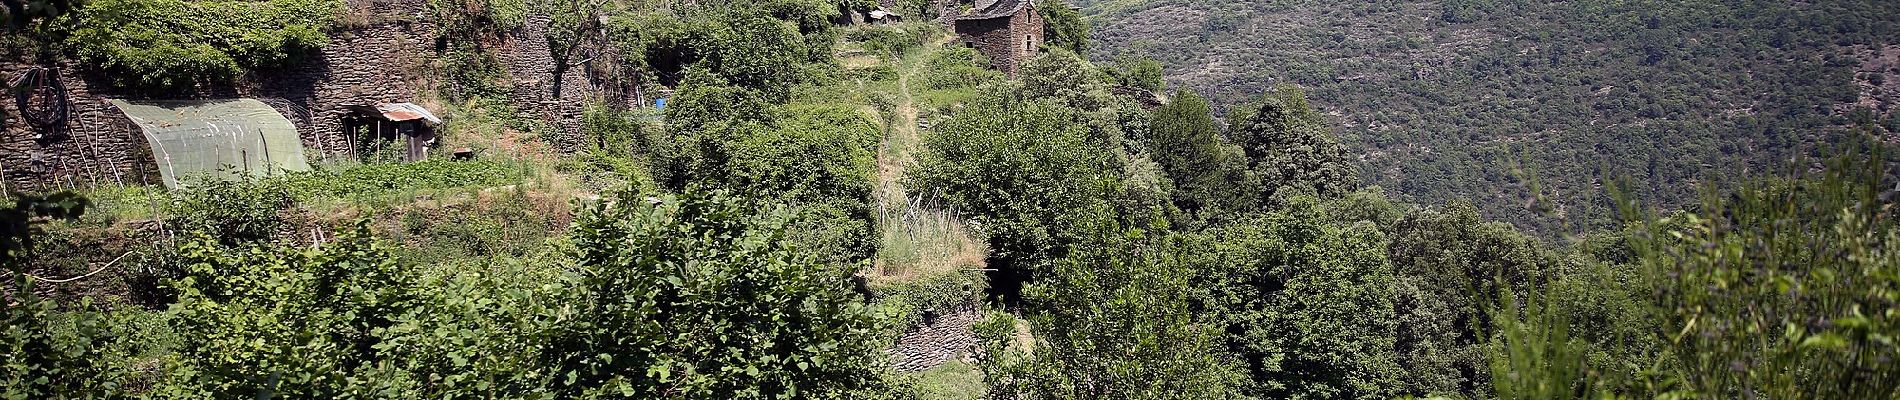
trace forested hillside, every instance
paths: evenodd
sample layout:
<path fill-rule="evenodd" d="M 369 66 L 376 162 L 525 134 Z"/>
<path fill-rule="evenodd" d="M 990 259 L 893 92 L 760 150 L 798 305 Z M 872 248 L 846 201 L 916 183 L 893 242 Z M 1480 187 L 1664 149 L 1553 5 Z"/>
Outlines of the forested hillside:
<path fill-rule="evenodd" d="M 1890 136 L 1855 130 L 1833 107 L 1856 100 L 1828 80 L 1852 81 L 1823 50 L 1872 41 L 1900 19 L 1866 3 L 1785 21 L 1788 38 L 1701 47 L 1767 12 L 1677 4 L 1501 4 L 1433 11 L 1408 5 L 1271 3 L 1215 13 L 1092 3 L 1094 12 L 1166 23 L 1173 16 L 1226 15 L 1210 30 L 1287 49 L 1246 54 L 1089 39 L 1087 20 L 1059 3 L 1002 2 L 981 16 L 1045 24 L 992 23 L 1009 46 L 983 46 L 939 21 L 925 1 L 899 3 L 900 22 L 871 1 L 757 0 L 714 2 L 455 0 L 102 0 L 31 5 L 3 0 L 3 65 L 62 65 L 88 76 L 87 87 L 183 101 L 242 93 L 300 73 L 330 76 L 354 66 L 407 75 L 417 98 L 396 111 L 436 110 L 443 121 L 415 160 L 379 131 L 336 149 L 304 136 L 310 170 L 212 171 L 181 176 L 178 186 L 99 180 L 0 190 L 0 399 L 713 399 L 966 400 L 1395 399 L 1900 399 L 1900 186 Z M 90 136 L 143 145 L 133 131 L 57 138 L 35 111 L 61 108 L 8 103 L 0 160 Z M 374 29 L 427 34 L 399 64 L 310 64 L 312 57 L 359 51 Z M 1179 90 L 1167 90 L 1159 62 L 1090 62 L 1088 50 L 1168 55 Z M 1626 66 L 1629 39 L 1603 29 L 1647 31 L 1657 47 Z M 1353 16 L 1388 26 L 1341 23 L 1282 37 L 1259 33 Z M 231 10 L 254 6 L 299 18 L 253 20 Z M 1329 56 L 1379 36 L 1400 38 L 1344 58 Z M 1526 15 L 1552 27 L 1547 35 L 1509 30 Z M 7 81 L 14 93 L 89 93 Z M 1532 38 L 1613 44 L 1520 47 Z M 1720 181 L 1679 175 L 1731 167 Z M 1363 63 L 1366 75 L 1338 76 L 1340 63 Z M 1212 71 L 1180 66 L 1202 58 L 1225 64 Z M 1761 47 L 1749 58 L 1698 57 Z M 1022 56 L 1007 73 L 991 55 Z M 1534 232 L 1504 221 L 1543 221 Z M 1378 108 L 1348 99 L 1412 104 Z"/>
<path fill-rule="evenodd" d="M 1606 226 L 1612 213 L 1604 187 L 1617 178 L 1635 179 L 1639 196 L 1669 206 L 1688 204 L 1698 183 L 1731 179 L 1787 166 L 1790 156 L 1809 153 L 1847 128 L 1867 125 L 1900 132 L 1900 119 L 1892 111 L 1900 93 L 1900 27 L 1893 19 L 1900 3 L 1877 0 L 1823 1 L 1670 1 L 1378 0 L 1372 1 L 1078 0 L 1095 27 L 1092 58 L 1150 57 L 1164 64 L 1168 82 L 1206 94 L 1222 110 L 1252 99 L 1260 91 L 1281 84 L 1299 85 L 1329 113 L 1369 183 L 1383 186 L 1401 199 L 1430 205 L 1468 198 L 1490 217 L 1509 220 L 1546 234 Z"/>

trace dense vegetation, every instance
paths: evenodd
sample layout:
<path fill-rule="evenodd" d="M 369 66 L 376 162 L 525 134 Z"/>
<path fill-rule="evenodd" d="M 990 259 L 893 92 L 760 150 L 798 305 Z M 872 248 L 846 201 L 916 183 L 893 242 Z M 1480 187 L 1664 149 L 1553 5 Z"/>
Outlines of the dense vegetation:
<path fill-rule="evenodd" d="M 1094 58 L 1149 57 L 1164 64 L 1171 83 L 1203 93 L 1225 114 L 1254 99 L 1259 92 L 1286 84 L 1304 88 L 1335 117 L 1342 139 L 1367 182 L 1388 188 L 1396 198 L 1430 205 L 1469 198 L 1486 217 L 1517 223 L 1547 237 L 1614 226 L 1616 213 L 1603 188 L 1623 176 L 1641 183 L 1632 195 L 1672 208 L 1694 203 L 1698 183 L 1714 178 L 1734 179 L 1784 168 L 1793 156 L 1813 156 L 1837 127 L 1867 123 L 1900 128 L 1890 104 L 1896 86 L 1881 83 L 1900 76 L 1891 64 L 1862 64 L 1880 58 L 1900 29 L 1891 16 L 1900 9 L 1890 1 L 1635 1 L 1389 0 L 1352 2 L 1188 0 L 1090 0 L 1077 2 L 1094 23 Z"/>
<path fill-rule="evenodd" d="M 1383 190 L 1379 160 L 1351 156 L 1364 139 L 1295 84 L 1205 97 L 1188 85 L 1151 104 L 1164 85 L 1160 62 L 1130 58 L 1099 67 L 1074 51 L 1091 49 L 1084 20 L 1049 6 L 1053 42 L 1012 79 L 983 68 L 987 60 L 971 49 L 948 47 L 935 25 L 838 26 L 833 21 L 873 5 L 783 0 L 701 5 L 612 2 L 555 5 L 485 0 L 431 2 L 440 35 L 513 35 L 525 15 L 550 17 L 550 47 L 585 47 L 613 83 L 673 90 L 664 111 L 590 98 L 572 154 L 519 153 L 399 164 L 320 163 L 317 171 L 250 180 L 188 180 L 185 189 L 117 188 L 18 198 L 0 214 L 6 328 L 0 331 L 0 398 L 311 398 L 1024 399 L 1759 398 L 1892 399 L 1900 390 L 1900 256 L 1890 144 L 1866 134 L 1826 136 L 1813 163 L 1700 189 L 1701 203 L 1678 208 L 1641 180 L 1604 184 L 1616 218 L 1558 244 L 1486 216 L 1506 210 L 1468 199 L 1416 204 Z M 546 129 L 510 118 L 492 50 L 474 41 L 435 47 L 436 91 L 461 114 L 443 130 L 466 135 Z M 979 314 L 971 360 L 918 374 L 896 373 L 886 351 L 901 333 L 965 310 Z M 1546 5 L 1459 2 L 1439 17 L 1462 24 L 1496 20 L 1500 9 L 1540 9 Z M 187 39 L 196 27 L 136 20 Z"/>

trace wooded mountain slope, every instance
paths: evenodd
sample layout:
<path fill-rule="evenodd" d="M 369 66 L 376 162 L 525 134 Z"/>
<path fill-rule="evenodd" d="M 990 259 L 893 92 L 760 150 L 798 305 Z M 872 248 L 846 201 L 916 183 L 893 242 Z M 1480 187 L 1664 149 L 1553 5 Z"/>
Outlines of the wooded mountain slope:
<path fill-rule="evenodd" d="M 1754 0 L 1724 1 L 1597 0 L 1546 2 L 1520 0 L 1379 0 L 1354 2 L 1215 0 L 1078 0 L 1094 26 L 1093 58 L 1152 57 L 1164 64 L 1169 84 L 1203 93 L 1223 110 L 1282 82 L 1301 86 L 1331 119 L 1349 150 L 1360 158 L 1366 183 L 1385 187 L 1403 200 L 1429 204 L 1469 198 L 1490 218 L 1505 219 L 1547 234 L 1603 227 L 1613 220 L 1606 188 L 1619 178 L 1632 178 L 1636 196 L 1669 208 L 1693 200 L 1698 182 L 1786 168 L 1790 159 L 1850 126 L 1900 132 L 1892 107 L 1900 90 L 1900 28 L 1891 16 L 1900 11 L 1900 2 L 1873 0 L 1798 2 Z"/>

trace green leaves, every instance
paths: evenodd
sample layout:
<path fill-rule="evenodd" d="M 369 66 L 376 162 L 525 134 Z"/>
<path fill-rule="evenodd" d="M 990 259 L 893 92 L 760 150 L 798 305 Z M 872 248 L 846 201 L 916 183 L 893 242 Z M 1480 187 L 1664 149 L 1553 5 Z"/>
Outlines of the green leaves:
<path fill-rule="evenodd" d="M 276 68 L 319 48 L 329 40 L 323 32 L 331 23 L 343 5 L 336 0 L 207 1 L 160 0 L 93 0 L 71 15 L 70 33 L 66 40 L 79 56 L 97 68 L 117 74 L 121 86 L 155 90 L 187 88 L 200 83 L 225 83 L 248 70 Z"/>
<path fill-rule="evenodd" d="M 1033 399 L 1156 399 L 1215 399 L 1244 398 L 1240 390 L 1247 378 L 1223 352 L 1220 339 L 1221 325 L 1199 323 L 1194 317 L 1189 276 L 1196 271 L 1187 253 L 1168 244 L 1173 241 L 1167 236 L 1150 237 L 1138 230 L 1125 231 L 1106 223 L 1070 256 L 1057 260 L 1045 278 L 1025 288 L 1029 325 L 1035 343 L 1023 343 L 1014 318 L 997 312 L 974 327 L 984 346 L 982 367 L 993 397 Z"/>
<path fill-rule="evenodd" d="M 649 197 L 624 191 L 612 205 L 597 205 L 580 216 L 569 252 L 581 272 L 577 314 L 597 322 L 583 329 L 566 328 L 557 332 L 545 357 L 569 379 L 558 388 L 558 393 L 589 393 L 616 381 L 630 384 L 637 397 L 767 397 L 795 393 L 822 397 L 878 386 L 874 332 L 875 319 L 850 290 L 850 267 L 822 264 L 814 253 L 794 250 L 785 233 L 792 216 L 782 211 L 754 214 L 762 210 L 723 193 Z M 633 379 L 621 371 L 638 371 Z"/>
<path fill-rule="evenodd" d="M 1900 303 L 1900 253 L 1892 249 L 1900 237 L 1885 190 L 1890 172 L 1884 162 L 1884 148 L 1869 148 L 1853 141 L 1836 151 L 1844 155 L 1826 162 L 1824 171 L 1794 175 L 1787 179 L 1749 182 L 1725 193 L 1709 189 L 1699 212 L 1660 218 L 1631 212 L 1643 229 L 1631 238 L 1664 323 L 1659 330 L 1674 352 L 1674 368 L 1666 371 L 1682 382 L 1679 390 L 1714 396 L 1758 395 L 1777 398 L 1882 398 L 1900 391 L 1899 371 L 1888 361 L 1900 350 L 1892 339 L 1900 329 L 1895 310 Z"/>

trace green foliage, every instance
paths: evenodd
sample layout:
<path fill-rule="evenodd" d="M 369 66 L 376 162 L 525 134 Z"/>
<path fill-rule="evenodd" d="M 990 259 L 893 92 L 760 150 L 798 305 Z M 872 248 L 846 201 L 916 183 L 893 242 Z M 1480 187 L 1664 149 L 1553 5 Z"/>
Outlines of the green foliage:
<path fill-rule="evenodd" d="M 1152 92 L 1159 93 L 1166 89 L 1166 84 L 1162 64 L 1151 58 L 1144 58 L 1122 57 L 1114 67 L 1105 70 L 1118 85 L 1126 87 L 1143 89 Z"/>
<path fill-rule="evenodd" d="M 1172 83 L 1210 97 L 1218 113 L 1227 114 L 1274 86 L 1292 83 L 1310 91 L 1310 97 L 1338 115 L 1340 141 L 1362 165 L 1353 165 L 1368 183 L 1386 187 L 1395 199 L 1424 205 L 1471 199 L 1487 218 L 1509 221 L 1547 238 L 1580 231 L 1618 227 L 1616 212 L 1601 186 L 1627 176 L 1639 182 L 1630 195 L 1663 208 L 1682 208 L 1696 203 L 1695 183 L 1771 170 L 1839 135 L 1843 106 L 1852 106 L 1861 92 L 1853 72 L 1900 34 L 1900 3 L 1881 1 L 1842 2 L 1617 0 L 1563 1 L 1467 0 L 1420 1 L 1079 0 L 1095 27 L 1093 58 L 1151 57 L 1167 66 Z M 1520 206 L 1535 199 L 1551 203 L 1554 213 L 1526 213 Z"/>
<path fill-rule="evenodd" d="M 813 37 L 802 36 L 797 24 L 778 19 L 760 9 L 725 7 L 714 8 L 684 15 L 654 14 L 623 14 L 608 21 L 608 40 L 625 54 L 630 65 L 648 67 L 665 85 L 696 80 L 688 69 L 702 69 L 728 84 L 760 92 L 771 103 L 787 100 L 793 86 L 816 80 L 821 64 L 812 62 L 811 55 L 823 49 L 827 62 L 833 38 L 824 34 Z"/>
<path fill-rule="evenodd" d="M 789 215 L 782 212 L 754 216 L 754 208 L 726 195 L 661 196 L 651 200 L 625 192 L 611 205 L 590 206 L 577 221 L 570 253 L 581 273 L 576 314 L 588 322 L 556 331 L 548 357 L 559 369 L 558 392 L 565 396 L 612 395 L 645 398 L 836 398 L 877 385 L 874 318 L 850 290 L 851 269 L 821 263 L 812 253 L 795 250 L 786 239 Z"/>
<path fill-rule="evenodd" d="M 397 264 L 384 246 L 369 238 L 367 228 L 360 227 L 327 246 L 306 250 L 283 247 L 225 247 L 205 236 L 185 244 L 178 250 L 186 267 L 184 276 L 170 284 L 180 292 L 180 300 L 171 307 L 173 331 L 193 342 L 180 348 L 159 388 L 153 394 L 157 397 L 193 398 L 208 395 L 218 398 L 295 397 L 299 398 L 340 397 L 347 393 L 370 393 L 377 380 L 363 378 L 382 356 L 381 339 L 398 318 L 415 307 L 418 290 L 412 269 Z"/>
<path fill-rule="evenodd" d="M 869 205 L 873 187 L 871 181 L 880 132 L 877 125 L 853 109 L 834 106 L 795 106 L 769 110 L 750 89 L 709 85 L 682 89 L 678 106 L 668 106 L 669 137 L 654 158 L 655 178 L 667 189 L 724 188 L 758 198 L 798 204 L 798 212 L 810 218 L 801 219 L 795 235 L 804 244 L 825 249 L 836 261 L 869 259 L 875 245 Z M 723 111 L 742 107 L 749 111 Z"/>
<path fill-rule="evenodd" d="M 1496 324 L 1500 334 L 1491 351 L 1491 370 L 1494 393 L 1501 399 L 1524 400 L 1563 400 L 1588 398 L 1580 386 L 1583 382 L 1587 346 L 1581 341 L 1571 338 L 1571 321 L 1554 300 L 1548 298 L 1528 300 L 1522 307 L 1518 306 L 1515 296 L 1506 293 Z"/>
<path fill-rule="evenodd" d="M 1196 323 L 1189 307 L 1191 266 L 1182 254 L 1137 230 L 1121 233 L 1119 228 L 1108 228 L 1074 253 L 1055 262 L 1046 278 L 1025 288 L 1025 298 L 1037 312 L 1028 316 L 1035 341 L 1025 349 L 1013 345 L 1018 341 L 1014 318 L 998 313 L 975 326 L 984 349 L 983 371 L 991 387 L 991 398 L 1054 399 L 1237 399 L 1246 376 L 1221 353 L 1220 327 Z"/>
<path fill-rule="evenodd" d="M 1394 302 L 1398 325 L 1397 360 L 1406 374 L 1403 381 L 1405 392 L 1420 394 L 1461 394 L 1484 397 L 1489 389 L 1488 362 L 1482 350 L 1494 326 L 1491 305 L 1499 302 L 1494 297 L 1506 289 L 1518 292 L 1531 292 L 1551 268 L 1549 255 L 1533 240 L 1505 224 L 1483 220 L 1472 205 L 1459 203 L 1442 209 L 1424 209 L 1401 218 L 1392 228 L 1387 252 L 1395 271 Z"/>
<path fill-rule="evenodd" d="M 548 47 L 553 67 L 549 73 L 552 80 L 550 98 L 562 100 L 566 74 L 578 63 L 577 57 L 605 40 L 602 20 L 605 15 L 613 11 L 617 3 L 610 0 L 580 0 L 576 1 L 538 2 L 534 4 L 536 11 L 548 17 L 544 39 Z"/>
<path fill-rule="evenodd" d="M 1224 142 L 1209 105 L 1204 99 L 1190 92 L 1176 92 L 1171 101 L 1153 112 L 1153 119 L 1145 139 L 1149 157 L 1159 164 L 1175 185 L 1174 203 L 1186 212 L 1244 209 L 1254 202 L 1247 198 L 1258 195 L 1235 189 L 1248 187 L 1244 169 L 1234 168 L 1245 164 L 1227 157 L 1238 150 L 1230 150 L 1231 145 Z"/>
<path fill-rule="evenodd" d="M 984 384 L 981 372 L 970 364 L 960 361 L 954 360 L 941 365 L 919 372 L 915 375 L 918 394 L 915 398 L 919 400 L 980 400 L 987 390 Z"/>
<path fill-rule="evenodd" d="M 520 27 L 525 23 L 528 9 L 526 2 L 522 0 L 430 0 L 429 4 L 433 19 L 444 36 L 455 35 L 471 35 L 463 38 L 500 34 Z"/>
<path fill-rule="evenodd" d="M 443 79 L 441 90 L 451 100 L 492 99 L 504 98 L 508 94 L 504 82 L 506 72 L 493 54 L 482 47 L 483 40 L 469 39 L 494 37 L 524 25 L 528 6 L 521 0 L 429 0 L 430 17 L 437 25 L 438 56 L 435 69 Z"/>
<path fill-rule="evenodd" d="M 630 184 L 636 187 L 650 187 L 652 178 L 647 166 L 649 158 L 661 141 L 656 124 L 650 122 L 656 114 L 647 109 L 622 110 L 602 103 L 589 103 L 580 120 L 582 137 L 589 140 L 583 153 L 577 157 L 585 167 L 586 177 L 592 180 L 605 180 L 606 187 L 616 187 Z M 599 176 L 594 173 L 602 173 L 608 176 Z"/>
<path fill-rule="evenodd" d="M 1088 138 L 1087 131 L 1075 123 L 1076 111 L 1049 101 L 1021 102 L 995 96 L 977 101 L 933 129 L 924 138 L 925 152 L 919 156 L 919 165 L 910 172 L 911 187 L 940 194 L 944 200 L 970 216 L 978 230 L 986 234 L 998 256 L 1028 260 L 1059 253 L 1074 241 L 1074 232 L 1086 212 L 1104 204 L 1115 177 L 1104 170 L 1113 166 L 1109 153 Z"/>
<path fill-rule="evenodd" d="M 1786 179 L 1743 183 L 1726 193 L 1709 189 L 1698 211 L 1660 218 L 1629 212 L 1644 228 L 1632 238 L 1664 320 L 1657 331 L 1675 351 L 1677 394 L 1687 397 L 1884 398 L 1900 391 L 1900 374 L 1892 360 L 1900 349 L 1894 339 L 1900 328 L 1900 258 L 1892 249 L 1900 235 L 1892 212 L 1890 176 L 1881 151 L 1845 145 L 1838 158 L 1826 162 L 1824 171 Z"/>
<path fill-rule="evenodd" d="M 79 57 L 93 67 L 116 75 L 114 83 L 127 87 L 158 90 L 188 88 L 205 83 L 227 83 L 245 71 L 289 66 L 329 42 L 324 32 L 343 5 L 337 0 L 279 0 L 261 1 L 207 0 L 93 0 L 71 15 L 67 43 Z"/>
<path fill-rule="evenodd" d="M 921 87 L 932 90 L 942 90 L 975 88 L 985 83 L 1002 79 L 1002 74 L 986 67 L 989 63 L 982 54 L 966 46 L 934 50 L 925 61 L 925 74 Z"/>
<path fill-rule="evenodd" d="M 536 194 L 525 188 L 517 187 L 513 190 L 482 191 L 470 194 L 468 199 L 454 199 L 439 206 L 416 205 L 393 211 L 378 217 L 395 221 L 386 237 L 404 244 L 396 253 L 406 261 L 426 265 L 464 260 L 527 257 L 544 248 L 549 237 L 565 229 L 570 215 L 567 199 Z"/>
<path fill-rule="evenodd" d="M 1354 190 L 1358 184 L 1357 169 L 1348 164 L 1342 147 L 1320 114 L 1309 105 L 1302 91 L 1295 87 L 1283 86 L 1253 103 L 1229 115 L 1229 138 L 1243 150 L 1248 159 L 1251 172 L 1264 186 L 1264 193 L 1270 196 L 1285 196 L 1295 194 L 1316 194 L 1324 196 L 1334 196 Z"/>
<path fill-rule="evenodd" d="M 489 159 L 459 161 L 442 158 L 432 159 L 411 163 L 364 164 L 335 169 L 325 168 L 306 173 L 294 174 L 281 178 L 283 186 L 299 201 L 328 197 L 367 199 L 410 190 L 445 189 L 471 187 L 492 187 L 520 182 L 529 173 L 525 165 L 510 161 Z"/>
<path fill-rule="evenodd" d="M 647 136 L 645 123 L 638 119 L 638 115 L 631 112 L 618 110 L 611 106 L 591 102 L 584 111 L 581 121 L 581 129 L 584 136 L 592 140 L 588 148 L 588 153 L 605 157 L 628 158 L 643 156 L 652 150 L 654 138 Z"/>
<path fill-rule="evenodd" d="M 922 47 L 929 37 L 935 33 L 934 27 L 914 24 L 905 24 L 893 26 L 869 26 L 852 30 L 847 33 L 846 38 L 850 40 L 860 42 L 865 49 L 888 59 L 894 59 L 903 55 L 908 52 Z"/>
<path fill-rule="evenodd" d="M 13 206 L 0 209 L 0 270 L 9 282 L 4 291 L 5 304 L 0 309 L 5 325 L 0 330 L 0 398 L 10 399 L 65 398 L 103 398 L 120 394 L 119 379 L 126 371 L 122 367 L 123 354 L 108 353 L 99 343 L 110 341 L 119 333 L 113 330 L 121 321 L 110 319 L 92 306 L 90 300 L 82 301 L 76 309 L 60 310 L 56 302 L 40 295 L 24 261 L 35 249 L 40 237 L 46 234 L 41 225 L 49 221 L 72 221 L 83 215 L 91 202 L 84 198 L 69 192 L 46 196 L 19 196 Z"/>
<path fill-rule="evenodd" d="M 1091 111 L 1104 108 L 1113 101 L 1112 96 L 1099 79 L 1099 71 L 1090 63 L 1074 53 L 1063 50 L 1056 50 L 1026 61 L 1019 72 L 1022 85 L 1021 94 L 1028 99 L 1054 99 L 1070 107 L 1084 111 Z"/>
<path fill-rule="evenodd" d="M 1045 0 L 1036 6 L 1044 21 L 1044 33 L 1050 45 L 1063 48 L 1077 54 L 1087 54 L 1089 47 L 1090 26 L 1083 18 L 1080 12 L 1059 0 Z"/>
<path fill-rule="evenodd" d="M 225 245 L 235 245 L 266 241 L 289 225 L 283 214 L 297 202 L 290 189 L 282 180 L 265 178 L 260 179 L 246 178 L 227 180 L 206 178 L 190 182 L 190 187 L 175 193 L 167 209 L 172 219 L 167 222 L 182 231 L 206 235 Z"/>
<path fill-rule="evenodd" d="M 9 267 L 12 273 L 11 298 L 3 313 L 6 325 L 0 332 L 0 398 L 14 400 L 57 398 L 118 398 L 127 392 L 122 385 L 129 374 L 127 355 L 109 348 L 105 344 L 124 339 L 128 333 L 118 328 L 131 325 L 128 320 L 102 312 L 87 299 L 73 308 L 62 310 L 55 301 L 34 293 L 33 279 Z"/>
<path fill-rule="evenodd" d="M 1346 398 L 1379 399 L 1394 397 L 1402 372 L 1393 351 L 1397 342 L 1393 293 L 1394 271 L 1384 252 L 1385 236 L 1370 224 L 1331 225 L 1318 204 L 1304 199 L 1299 206 L 1288 211 L 1239 220 L 1201 235 L 1188 236 L 1172 252 L 1193 262 L 1186 268 L 1196 274 L 1191 284 L 1197 305 L 1206 309 L 1201 319 L 1227 333 L 1222 339 L 1247 368 L 1252 380 L 1246 392 L 1264 398 Z"/>

